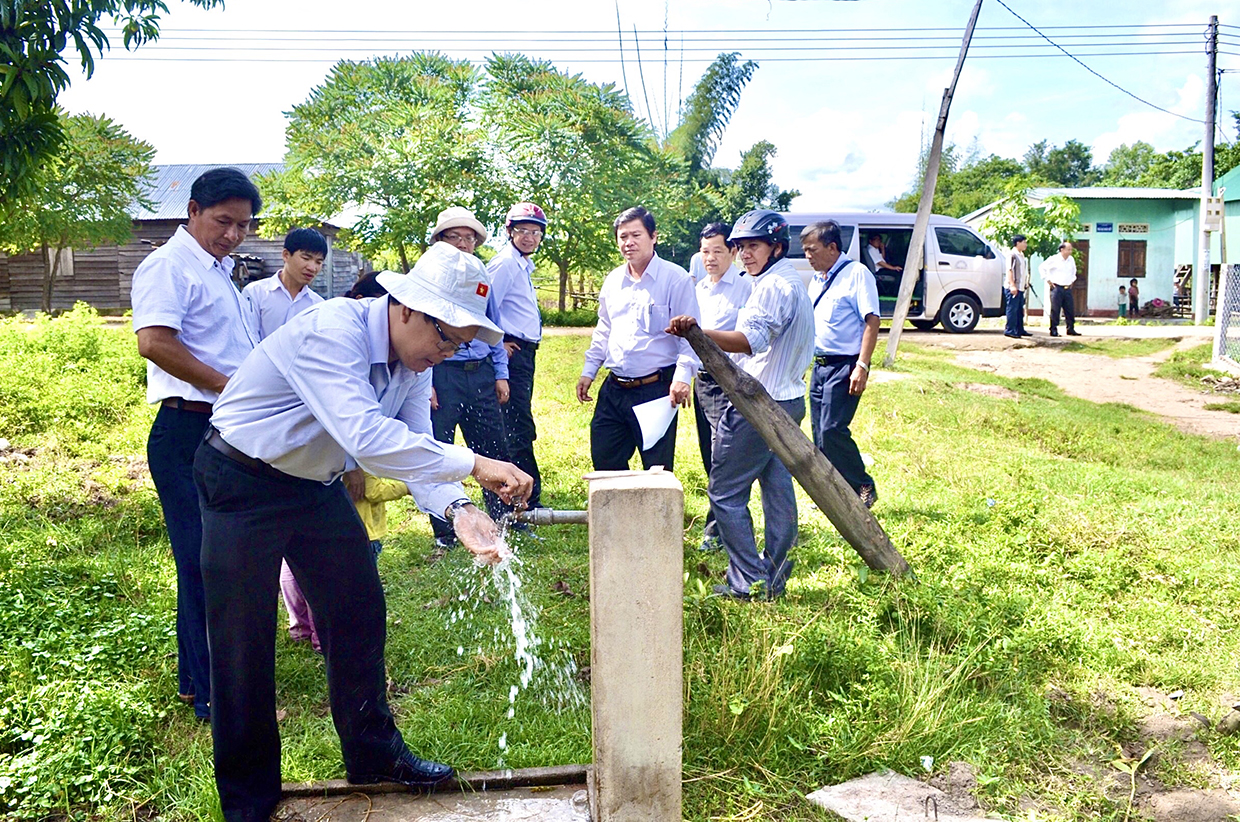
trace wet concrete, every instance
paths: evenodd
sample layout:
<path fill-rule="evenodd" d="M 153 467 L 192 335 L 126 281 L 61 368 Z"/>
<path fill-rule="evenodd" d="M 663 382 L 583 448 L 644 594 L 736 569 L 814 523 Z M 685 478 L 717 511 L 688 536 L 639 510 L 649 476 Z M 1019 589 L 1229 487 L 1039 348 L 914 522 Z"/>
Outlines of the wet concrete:
<path fill-rule="evenodd" d="M 564 786 L 517 788 L 505 790 L 467 793 L 439 793 L 426 796 L 408 793 L 376 793 L 356 792 L 351 794 L 287 799 L 272 817 L 275 822 L 528 822 L 589 822 L 590 816 L 585 784 Z"/>

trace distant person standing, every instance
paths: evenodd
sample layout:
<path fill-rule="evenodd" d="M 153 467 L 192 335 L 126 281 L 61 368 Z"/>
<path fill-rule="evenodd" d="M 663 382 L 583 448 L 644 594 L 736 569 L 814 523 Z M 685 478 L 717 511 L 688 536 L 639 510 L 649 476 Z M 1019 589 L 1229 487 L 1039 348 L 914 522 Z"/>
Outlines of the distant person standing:
<path fill-rule="evenodd" d="M 677 419 L 673 418 L 668 430 L 650 449 L 642 450 L 642 435 L 632 407 L 665 395 L 673 405 L 682 406 L 690 401 L 690 382 L 700 363 L 688 342 L 666 333 L 672 316 L 699 314 L 692 280 L 683 268 L 660 258 L 655 251 L 658 236 L 654 216 L 643 207 L 633 207 L 621 213 L 612 224 L 618 247 L 626 262 L 608 274 L 599 292 L 598 320 L 575 391 L 580 403 L 592 402 L 589 390 L 602 366 L 610 371 L 600 390 L 591 425 L 591 454 L 594 470 L 625 470 L 635 450 L 639 451 L 644 469 L 656 465 L 673 470 Z"/>
<path fill-rule="evenodd" d="M 728 555 L 727 583 L 714 587 L 716 593 L 745 601 L 755 596 L 772 599 L 782 595 L 793 564 L 787 556 L 796 538 L 798 522 L 795 489 L 790 471 L 770 449 L 757 429 L 729 402 L 716 429 L 708 491 L 721 540 Z M 740 218 L 728 237 L 739 250 L 739 259 L 754 284 L 732 331 L 706 330 L 706 334 L 725 352 L 746 355 L 739 367 L 759 381 L 776 403 L 798 424 L 805 414 L 804 373 L 812 358 L 814 330 L 813 307 L 796 269 L 786 258 L 791 241 L 787 220 L 772 210 L 753 210 Z M 760 485 L 765 527 L 764 547 L 759 552 L 748 505 L 755 479 Z M 678 334 L 697 323 L 693 316 L 678 316 L 670 326 Z"/>
<path fill-rule="evenodd" d="M 732 229 L 723 223 L 716 222 L 706 225 L 700 232 L 700 252 L 694 256 L 702 260 L 703 274 L 696 285 L 701 327 L 709 331 L 734 331 L 739 313 L 749 297 L 753 287 L 753 278 L 742 275 L 733 262 L 733 253 L 728 237 Z M 695 411 L 699 448 L 708 480 L 711 472 L 713 439 L 721 418 L 730 404 L 723 390 L 707 371 L 699 370 L 694 383 Z M 723 545 L 718 536 L 714 510 L 710 508 L 705 521 L 701 551 L 721 550 Z M 732 354 L 739 366 L 744 360 L 743 354 Z"/>
<path fill-rule="evenodd" d="M 1081 336 L 1075 329 L 1075 312 L 1072 291 L 1072 286 L 1077 277 L 1072 242 L 1065 241 L 1060 244 L 1058 253 L 1050 257 L 1039 266 L 1039 273 L 1050 286 L 1050 336 L 1058 337 L 1059 316 L 1062 310 L 1065 320 L 1066 334 L 1070 336 Z"/>
<path fill-rule="evenodd" d="M 1126 319 L 1128 315 L 1128 295 L 1126 287 L 1121 284 L 1118 289 L 1118 297 L 1117 314 L 1120 319 Z"/>
<path fill-rule="evenodd" d="M 1012 236 L 1012 246 L 1008 253 L 1004 284 L 1006 304 L 1006 314 L 1005 337 L 1019 338 L 1032 335 L 1024 327 L 1024 311 L 1025 293 L 1029 285 L 1029 275 L 1027 259 L 1024 255 L 1028 245 L 1025 235 L 1017 234 Z"/>
<path fill-rule="evenodd" d="M 1135 318 L 1139 316 L 1140 308 L 1140 301 L 1139 290 L 1137 280 L 1134 278 L 1130 280 L 1128 290 L 1128 303 L 1129 315 Z"/>
<path fill-rule="evenodd" d="M 810 285 L 815 325 L 813 367 L 809 394 L 812 432 L 815 443 L 867 507 L 872 507 L 878 497 L 874 480 L 867 472 L 858 447 L 849 428 L 865 389 L 880 325 L 880 308 L 875 277 L 862 265 L 841 254 L 842 243 L 839 225 L 832 221 L 809 224 L 801 233 L 802 248 L 816 275 Z"/>
<path fill-rule="evenodd" d="M 509 242 L 486 266 L 492 278 L 491 294 L 498 316 L 498 324 L 504 332 L 503 346 L 508 356 L 509 400 L 501 406 L 509 455 L 511 462 L 533 478 L 534 485 L 527 507 L 541 507 L 541 478 L 534 451 L 537 432 L 532 406 L 537 354 L 542 334 L 541 316 L 533 278 L 535 266 L 532 258 L 541 245 L 548 223 L 544 211 L 537 204 L 522 202 L 512 206 L 504 220 Z"/>
<path fill-rule="evenodd" d="M 450 357 L 434 366 L 431 420 L 435 438 L 444 443 L 453 443 L 459 426 L 468 447 L 482 456 L 506 462 L 509 458 L 501 408 L 510 398 L 507 350 L 500 342 L 490 343 L 476 337 Z M 471 211 L 461 207 L 453 207 L 440 212 L 431 238 L 433 242 L 444 242 L 473 257 L 476 247 L 487 241 L 488 232 Z M 432 514 L 430 518 L 437 548 L 446 549 L 458 543 L 452 524 L 447 520 Z M 488 513 L 496 520 L 512 512 L 512 508 L 490 491 L 484 489 L 483 494 Z M 486 298 L 486 317 L 496 323 L 498 315 L 489 284 L 481 283 L 481 296 Z"/>
<path fill-rule="evenodd" d="M 297 228 L 286 235 L 282 252 L 283 267 L 271 277 L 248 284 L 241 294 L 253 304 L 259 323 L 260 339 L 266 338 L 289 319 L 304 310 L 324 300 L 309 287 L 321 270 L 328 251 L 327 239 L 318 230 L 311 228 Z"/>
<path fill-rule="evenodd" d="M 132 280 L 133 323 L 140 355 L 147 359 L 147 400 L 160 405 L 147 442 L 148 463 L 163 512 L 176 565 L 179 698 L 192 703 L 198 719 L 210 718 L 210 658 L 207 639 L 205 601 L 201 569 L 202 519 L 192 471 L 194 454 L 207 429 L 214 402 L 259 339 L 256 316 L 231 279 L 234 262 L 229 256 L 246 238 L 251 221 L 263 205 L 256 185 L 242 172 L 233 168 L 215 168 L 203 173 L 191 184 L 187 223 L 137 267 Z"/>

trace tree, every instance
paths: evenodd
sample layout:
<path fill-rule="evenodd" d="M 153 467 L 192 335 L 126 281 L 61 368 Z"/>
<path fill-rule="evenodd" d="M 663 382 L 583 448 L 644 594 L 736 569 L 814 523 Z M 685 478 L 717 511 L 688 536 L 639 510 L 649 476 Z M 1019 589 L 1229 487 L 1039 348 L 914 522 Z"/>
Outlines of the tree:
<path fill-rule="evenodd" d="M 653 146 L 649 129 L 633 116 L 627 98 L 611 84 L 593 85 L 578 75 L 563 74 L 550 63 L 515 54 L 493 55 L 487 62 L 488 81 L 482 105 L 487 130 L 512 199 L 529 199 L 542 205 L 550 222 L 540 255 L 555 264 L 559 275 L 559 309 L 566 309 L 571 273 L 579 275 L 578 291 L 585 290 L 584 273 L 609 269 L 616 254 L 611 221 L 624 208 L 641 203 L 659 210 L 658 183 L 682 172 Z"/>
<path fill-rule="evenodd" d="M 111 46 L 100 24 L 107 17 L 122 28 L 125 49 L 132 49 L 159 38 L 160 15 L 169 11 L 164 0 L 5 0 L 0 3 L 0 201 L 35 191 L 33 172 L 52 156 L 66 137 L 56 110 L 57 95 L 69 85 L 64 52 L 75 49 L 88 79 L 93 73 L 95 56 Z M 194 5 L 207 9 L 223 5 L 222 0 L 189 0 Z"/>
<path fill-rule="evenodd" d="M 1023 175 L 1025 170 L 1019 161 L 994 155 L 982 158 L 979 151 L 971 149 L 965 159 L 961 159 L 956 145 L 948 145 L 944 151 L 932 209 L 934 213 L 958 217 L 963 216 L 1001 198 L 1009 181 Z M 915 188 L 888 204 L 897 212 L 912 213 L 917 209 L 925 166 L 923 158 Z"/>
<path fill-rule="evenodd" d="M 135 138 L 109 118 L 77 114 L 60 120 L 59 129 L 64 136 L 57 152 L 45 161 L 34 176 L 34 192 L 8 200 L 0 217 L 0 248 L 11 254 L 40 252 L 44 265 L 42 289 L 42 310 L 50 313 L 54 291 L 65 250 L 108 243 L 123 244 L 131 235 L 132 221 L 128 209 L 135 204 L 154 208 L 142 194 L 151 174 L 150 164 L 156 152 L 152 146 Z"/>
<path fill-rule="evenodd" d="M 1074 139 L 1070 139 L 1061 147 L 1056 147 L 1043 140 L 1032 145 L 1025 155 L 1025 169 L 1030 176 L 1052 185 L 1067 187 L 1077 187 L 1094 185 L 1101 174 L 1092 166 L 1092 152 L 1089 147 Z"/>
<path fill-rule="evenodd" d="M 1138 141 L 1130 145 L 1124 143 L 1113 150 L 1102 170 L 1101 183 L 1108 186 L 1119 186 L 1128 187 L 1144 185 L 1141 181 L 1148 173 L 1158 154 L 1151 145 L 1142 141 Z"/>
<path fill-rule="evenodd" d="M 326 219 L 343 212 L 356 215 L 340 240 L 374 258 L 392 252 L 405 272 L 428 243 L 428 234 L 440 209 L 454 205 L 470 208 L 485 222 L 500 209 L 501 196 L 485 133 L 476 121 L 473 108 L 480 92 L 481 73 L 466 60 L 454 61 L 441 54 L 419 52 L 406 57 L 337 63 L 323 84 L 313 89 L 308 99 L 292 108 L 286 130 L 285 169 L 259 180 L 270 200 L 261 229 L 266 236 L 278 236 L 295 223 Z"/>
<path fill-rule="evenodd" d="M 758 66 L 752 61 L 738 62 L 739 53 L 733 52 L 719 55 L 708 68 L 686 101 L 680 123 L 668 139 L 669 146 L 685 159 L 691 177 L 709 167 L 729 122 L 740 101 L 742 92 Z"/>
<path fill-rule="evenodd" d="M 767 208 L 779 211 L 789 211 L 793 199 L 801 194 L 797 190 L 784 191 L 772 182 L 773 175 L 769 161 L 777 152 L 776 146 L 767 141 L 760 141 L 742 154 L 740 166 L 730 175 L 718 201 L 719 209 L 727 220 L 734 221 L 746 212 L 758 208 Z"/>
<path fill-rule="evenodd" d="M 1026 236 L 1031 254 L 1047 257 L 1056 252 L 1061 242 L 1075 234 L 1079 223 L 1080 207 L 1068 197 L 1058 195 L 1046 197 L 1036 206 L 1029 203 L 1030 184 L 1028 178 L 1017 178 L 1009 182 L 1004 197 L 983 222 L 981 232 L 991 240 L 1004 246 L 1009 245 L 1012 236 L 1019 233 Z"/>

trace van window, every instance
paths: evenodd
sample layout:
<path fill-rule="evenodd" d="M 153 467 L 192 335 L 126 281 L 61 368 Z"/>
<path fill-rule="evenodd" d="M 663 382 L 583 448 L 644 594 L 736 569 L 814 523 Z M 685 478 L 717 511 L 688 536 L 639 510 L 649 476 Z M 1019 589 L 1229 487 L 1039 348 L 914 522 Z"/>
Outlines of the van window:
<path fill-rule="evenodd" d="M 801 247 L 800 236 L 806 225 L 800 225 L 790 225 L 791 240 L 788 258 L 793 259 L 804 259 L 805 255 Z M 850 247 L 855 227 L 848 225 L 840 225 L 842 247 L 841 252 L 846 254 Z"/>
<path fill-rule="evenodd" d="M 940 251 L 945 254 L 969 257 L 982 257 L 986 259 L 992 259 L 994 255 L 989 246 L 967 229 L 951 227 L 937 227 L 935 231 Z"/>

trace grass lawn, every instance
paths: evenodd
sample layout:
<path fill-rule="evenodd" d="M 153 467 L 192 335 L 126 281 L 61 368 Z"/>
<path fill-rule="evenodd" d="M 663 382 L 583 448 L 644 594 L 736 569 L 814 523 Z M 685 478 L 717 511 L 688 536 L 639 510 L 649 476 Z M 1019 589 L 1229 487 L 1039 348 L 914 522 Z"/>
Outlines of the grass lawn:
<path fill-rule="evenodd" d="M 706 595 L 726 560 L 696 551 L 707 499 L 690 415 L 681 414 L 676 471 L 685 488 L 685 816 L 694 820 L 823 820 L 801 797 L 815 788 L 884 767 L 916 776 L 964 760 L 977 767 L 979 792 L 989 809 L 1025 820 L 1125 820 L 1128 793 L 1111 790 L 1119 744 L 1130 754 L 1145 706 L 1137 689 L 1185 690 L 1178 708 L 1219 718 L 1221 697 L 1240 692 L 1240 579 L 1237 574 L 1240 457 L 1234 444 L 1184 435 L 1132 407 L 1084 403 L 1041 380 L 1007 380 L 952 365 L 946 355 L 905 344 L 897 369 L 909 378 L 871 385 L 853 428 L 863 450 L 872 456 L 881 499 L 874 512 L 918 574 L 915 583 L 863 573 L 857 558 L 802 493 L 797 564 L 785 598 L 773 604 L 740 604 Z M 15 445 L 0 472 L 0 817 L 203 820 L 218 814 L 211 772 L 209 733 L 175 697 L 174 572 L 158 504 L 141 460 L 152 411 L 142 401 L 143 371 L 130 332 L 102 328 L 88 312 L 27 326 L 0 321 L 0 434 Z M 499 580 L 473 567 L 459 549 L 434 558 L 427 521 L 404 500 L 389 506 L 393 529 L 379 563 L 387 594 L 391 700 L 412 749 L 466 770 L 586 762 L 590 756 L 588 707 L 574 670 L 589 663 L 587 545 L 584 530 L 552 526 L 518 542 L 523 598 L 536 620 L 538 670 L 510 707 L 510 689 L 521 682 Z M 571 397 L 588 336 L 551 336 L 540 350 L 537 407 L 546 504 L 567 509 L 584 505 L 590 410 Z M 285 780 L 326 779 L 344 775 L 327 707 L 322 659 L 280 634 L 276 651 Z M 1144 766 L 1167 785 L 1203 786 L 1215 777 L 1172 745 Z M 1240 769 L 1240 740 L 1212 734 L 1205 739 L 1219 768 Z M 953 386 L 983 381 L 1013 389 L 1019 400 L 988 397 Z"/>
<path fill-rule="evenodd" d="M 1105 355 L 1114 358 L 1143 357 L 1162 351 L 1173 346 L 1179 341 L 1175 338 L 1148 338 L 1144 339 L 1091 339 L 1083 342 L 1075 341 L 1063 345 L 1060 350 L 1068 352 Z"/>

